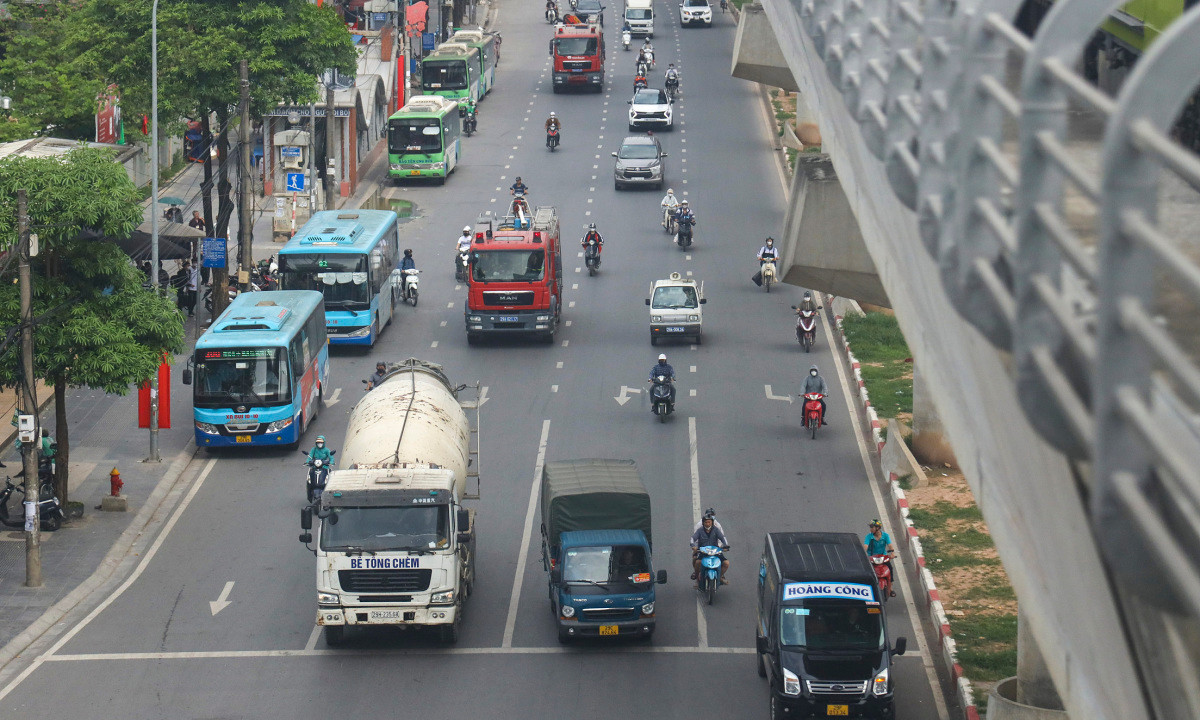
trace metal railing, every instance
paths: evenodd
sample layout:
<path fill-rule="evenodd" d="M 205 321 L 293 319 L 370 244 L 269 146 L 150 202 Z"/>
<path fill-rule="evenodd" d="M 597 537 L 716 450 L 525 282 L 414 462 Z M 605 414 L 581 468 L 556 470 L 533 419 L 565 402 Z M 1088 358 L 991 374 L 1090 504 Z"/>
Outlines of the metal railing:
<path fill-rule="evenodd" d="M 914 213 L 925 247 L 937 262 L 950 303 L 998 349 L 1010 354 L 1026 417 L 1047 441 L 1078 463 L 1095 530 L 1117 588 L 1150 701 L 1159 717 L 1196 717 L 1200 709 L 1200 466 L 1200 241 L 1200 158 L 1172 138 L 1175 124 L 1200 85 L 1200 7 L 1190 7 L 1151 45 L 1113 98 L 1079 74 L 1083 56 L 1102 21 L 1122 4 L 1111 0 L 1057 0 L 1030 37 L 1013 24 L 1023 5 L 1017 0 L 791 0 L 803 26 L 869 150 L 882 163 L 895 196 Z"/>

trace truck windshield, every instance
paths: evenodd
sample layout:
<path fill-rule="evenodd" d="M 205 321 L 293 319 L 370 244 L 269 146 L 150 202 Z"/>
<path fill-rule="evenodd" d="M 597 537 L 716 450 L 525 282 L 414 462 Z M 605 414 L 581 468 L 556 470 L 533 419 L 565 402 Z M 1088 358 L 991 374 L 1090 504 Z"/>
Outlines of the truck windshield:
<path fill-rule="evenodd" d="M 652 309 L 669 309 L 692 308 L 698 307 L 696 288 L 684 286 L 657 287 L 653 293 L 652 304 Z"/>
<path fill-rule="evenodd" d="M 253 407 L 276 406 L 290 402 L 291 392 L 287 358 L 282 348 L 232 348 L 228 349 L 203 349 L 196 351 L 195 362 L 194 404 L 198 407 L 224 408 L 242 405 Z"/>
<path fill-rule="evenodd" d="M 477 282 L 534 282 L 544 278 L 544 249 L 536 250 L 486 250 L 476 251 L 473 256 L 472 269 L 473 280 Z"/>
<path fill-rule="evenodd" d="M 861 602 L 809 601 L 803 607 L 785 606 L 781 609 L 780 628 L 780 639 L 783 646 L 802 647 L 811 650 L 875 651 L 884 646 L 884 636 L 880 608 L 868 606 Z"/>
<path fill-rule="evenodd" d="M 443 505 L 406 507 L 334 507 L 330 510 L 337 518 L 336 524 L 326 517 L 321 526 L 320 548 L 329 551 L 359 549 L 366 551 L 409 550 L 434 550 L 448 547 L 448 505 Z"/>
<path fill-rule="evenodd" d="M 648 9 L 625 9 L 625 18 L 631 20 L 647 20 L 652 18 L 652 11 Z"/>
<path fill-rule="evenodd" d="M 435 118 L 397 118 L 389 121 L 388 130 L 388 153 L 394 155 L 402 155 L 415 153 L 424 154 L 433 154 L 442 152 L 441 129 L 439 120 Z"/>
<path fill-rule="evenodd" d="M 556 38 L 554 42 L 557 56 L 592 56 L 596 54 L 597 50 L 597 40 L 593 37 L 565 37 L 561 38 Z"/>
<path fill-rule="evenodd" d="M 326 310 L 369 310 L 370 302 L 366 256 L 354 254 L 288 254 L 279 256 L 280 287 L 289 290 L 314 290 L 324 294 Z"/>
<path fill-rule="evenodd" d="M 651 582 L 650 571 L 644 548 L 636 546 L 584 547 L 570 548 L 566 550 L 563 566 L 563 582 L 568 583 L 599 584 L 611 586 L 615 584 L 630 584 Z"/>
<path fill-rule="evenodd" d="M 451 90 L 466 89 L 468 85 L 468 73 L 466 60 L 448 60 L 446 61 L 425 61 L 422 65 L 422 87 L 427 90 Z"/>

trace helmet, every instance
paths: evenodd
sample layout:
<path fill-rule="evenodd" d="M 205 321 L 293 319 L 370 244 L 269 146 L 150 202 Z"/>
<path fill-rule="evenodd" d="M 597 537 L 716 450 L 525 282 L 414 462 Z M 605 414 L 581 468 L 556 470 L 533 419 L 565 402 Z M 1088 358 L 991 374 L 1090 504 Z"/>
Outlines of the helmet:
<path fill-rule="evenodd" d="M 516 176 L 515 181 L 517 182 L 521 182 L 522 179 L 521 176 Z M 552 114 L 553 116 L 553 113 Z"/>
<path fill-rule="evenodd" d="M 596 225 L 593 221 L 593 223 L 590 223 L 588 227 L 589 230 L 596 230 Z"/>
<path fill-rule="evenodd" d="M 413 253 L 413 249 L 405 249 L 404 254 L 407 257 L 411 257 Z"/>
<path fill-rule="evenodd" d="M 554 111 L 551 111 L 549 115 L 551 118 L 556 117 L 556 115 Z"/>
<path fill-rule="evenodd" d="M 665 354 L 661 354 L 657 357 L 659 361 L 666 361 L 666 359 L 667 359 Z"/>
<path fill-rule="evenodd" d="M 386 369 L 386 364 L 381 361 L 376 363 L 376 369 Z"/>
<path fill-rule="evenodd" d="M 876 528 L 882 528 L 882 523 L 877 519 L 872 519 L 870 523 L 869 522 L 869 527 L 873 529 Z"/>
<path fill-rule="evenodd" d="M 673 195 L 674 193 L 673 189 L 672 188 L 668 188 L 667 190 L 667 194 Z"/>
<path fill-rule="evenodd" d="M 317 444 L 324 444 L 326 441 L 324 436 L 322 435 L 318 435 L 315 440 L 316 445 Z"/>
<path fill-rule="evenodd" d="M 704 511 L 703 519 L 711 519 L 715 520 L 715 512 L 713 508 L 710 508 Z"/>
<path fill-rule="evenodd" d="M 811 292 L 806 290 L 803 295 L 805 299 L 811 299 Z"/>
<path fill-rule="evenodd" d="M 690 203 L 689 202 L 687 199 L 683 199 L 680 204 L 686 206 Z"/>
<path fill-rule="evenodd" d="M 464 226 L 463 230 L 461 231 L 465 234 L 469 234 L 471 231 L 471 227 L 469 226 Z"/>

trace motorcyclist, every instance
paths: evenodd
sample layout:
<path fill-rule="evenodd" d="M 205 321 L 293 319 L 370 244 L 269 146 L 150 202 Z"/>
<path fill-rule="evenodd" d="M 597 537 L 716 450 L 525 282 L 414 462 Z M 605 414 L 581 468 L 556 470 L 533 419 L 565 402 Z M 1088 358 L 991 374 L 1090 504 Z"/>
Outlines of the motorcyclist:
<path fill-rule="evenodd" d="M 510 195 L 524 194 L 528 194 L 529 188 L 523 182 L 521 176 L 517 176 L 514 183 L 510 187 Z M 554 119 L 554 114 L 552 111 L 551 115 L 551 119 Z M 550 119 L 547 122 L 547 127 L 549 127 Z M 467 232 L 469 232 L 469 227 L 464 229 Z"/>
<path fill-rule="evenodd" d="M 475 100 L 467 97 L 466 102 L 460 105 L 460 115 L 462 116 L 464 125 L 470 122 L 472 133 L 477 128 L 477 109 Z"/>
<path fill-rule="evenodd" d="M 656 364 L 652 366 L 649 376 L 649 382 L 654 383 L 656 376 L 663 376 L 667 378 L 669 385 L 669 402 L 673 408 L 676 392 L 674 384 L 675 374 L 672 366 L 667 361 L 666 354 L 660 354 Z"/>
<path fill-rule="evenodd" d="M 730 546 L 723 532 L 715 523 L 715 517 L 710 509 L 704 515 L 701 521 L 701 527 L 693 532 L 690 543 L 693 555 L 693 565 L 694 571 L 691 576 L 691 580 L 696 580 L 701 570 L 701 564 L 698 549 L 705 546 L 713 546 L 727 550 Z M 727 559 L 722 553 L 721 557 L 721 565 L 720 584 L 724 585 L 728 583 L 725 577 L 729 564 Z"/>
<path fill-rule="evenodd" d="M 863 541 L 867 555 L 887 555 L 889 559 L 887 565 L 894 581 L 896 576 L 892 560 L 896 557 L 896 552 L 889 534 L 883 531 L 881 521 L 873 518 L 869 525 L 870 532 L 865 536 Z M 896 593 L 893 589 L 889 595 L 894 598 Z"/>
<path fill-rule="evenodd" d="M 48 428 L 43 427 L 41 430 L 40 444 L 38 450 L 39 475 L 45 473 L 54 474 L 55 470 L 55 459 L 57 451 L 57 445 L 54 439 L 50 437 Z"/>
<path fill-rule="evenodd" d="M 334 463 L 333 453 L 330 449 L 326 447 L 326 438 L 322 435 L 317 435 L 314 446 L 308 454 L 308 461 L 306 464 L 312 465 L 315 460 L 322 460 L 326 467 L 332 467 Z"/>
<path fill-rule="evenodd" d="M 758 254 L 758 258 L 760 261 L 760 266 L 770 261 L 775 261 L 778 255 L 777 250 L 774 245 L 774 239 L 771 237 L 767 237 L 764 246 L 760 250 Z"/>
<path fill-rule="evenodd" d="M 628 20 L 625 20 L 621 29 L 622 33 L 628 33 L 632 34 L 632 28 Z"/>
<path fill-rule="evenodd" d="M 464 226 L 461 234 L 456 241 L 456 249 L 458 253 L 468 252 L 472 241 L 471 230 L 471 226 Z"/>
<path fill-rule="evenodd" d="M 686 236 L 690 236 L 692 232 L 692 228 L 696 225 L 696 218 L 690 207 L 688 200 L 684 199 L 680 203 L 675 215 L 676 224 L 679 229 L 679 233 Z"/>
<path fill-rule="evenodd" d="M 557 20 L 558 14 L 558 8 L 557 3 L 553 0 L 547 0 L 545 11 L 553 11 L 554 15 L 552 16 Z"/>
<path fill-rule="evenodd" d="M 813 394 L 820 393 L 823 397 L 828 395 L 828 387 L 826 382 L 820 374 L 815 364 L 810 367 L 809 374 L 805 379 L 801 392 L 802 395 Z M 827 408 L 825 398 L 820 399 L 822 425 L 827 425 L 826 416 L 826 412 Z"/>
<path fill-rule="evenodd" d="M 586 250 L 591 240 L 595 240 L 597 247 L 597 254 L 602 253 L 603 239 L 601 235 L 598 231 L 595 223 L 589 223 L 588 230 L 581 242 L 581 246 Z"/>
<path fill-rule="evenodd" d="M 634 79 L 634 91 L 647 88 L 648 86 L 648 79 L 640 67 Z"/>
<path fill-rule="evenodd" d="M 802 311 L 807 311 L 814 312 L 819 309 L 814 300 L 811 294 L 811 292 L 806 290 L 804 293 L 803 298 L 800 304 L 797 308 L 797 315 Z"/>
<path fill-rule="evenodd" d="M 674 215 L 679 203 L 674 194 L 673 189 L 668 188 L 667 192 L 660 204 L 660 209 L 663 213 L 664 221 L 663 219 L 664 228 L 667 224 L 666 221 L 667 214 Z"/>
<path fill-rule="evenodd" d="M 387 373 L 387 368 L 384 362 L 381 361 L 376 363 L 376 371 L 367 379 L 367 390 L 370 390 L 379 385 L 385 377 Z"/>
<path fill-rule="evenodd" d="M 403 257 L 401 261 L 400 269 L 402 272 L 408 270 L 416 270 L 416 265 L 413 256 L 413 250 L 411 249 L 405 249 Z M 402 292 L 406 294 L 409 281 L 409 274 L 403 274 L 403 281 Z"/>
<path fill-rule="evenodd" d="M 649 37 L 645 38 L 642 46 L 640 50 L 640 54 L 650 66 L 654 64 L 654 49 Z"/>
<path fill-rule="evenodd" d="M 679 72 L 675 67 L 673 63 L 670 63 L 665 75 L 665 86 L 669 89 L 673 87 L 678 89 L 680 78 Z"/>

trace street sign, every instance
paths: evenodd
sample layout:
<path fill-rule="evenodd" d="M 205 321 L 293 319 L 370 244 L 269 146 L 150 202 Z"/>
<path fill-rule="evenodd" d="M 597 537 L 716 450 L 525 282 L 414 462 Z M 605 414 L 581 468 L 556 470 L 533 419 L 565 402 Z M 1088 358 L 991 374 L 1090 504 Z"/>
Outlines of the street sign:
<path fill-rule="evenodd" d="M 202 266 L 210 268 L 222 268 L 226 266 L 226 238 L 211 238 L 205 237 L 202 242 Z"/>
<path fill-rule="evenodd" d="M 280 149 L 281 158 L 301 158 L 301 148 L 298 146 L 281 146 Z"/>
<path fill-rule="evenodd" d="M 426 32 L 422 34 L 422 46 L 424 51 L 431 51 L 434 49 L 436 40 L 434 32 Z"/>
<path fill-rule="evenodd" d="M 305 177 L 304 173 L 286 173 L 286 190 L 290 192 L 301 192 L 305 190 Z"/>

